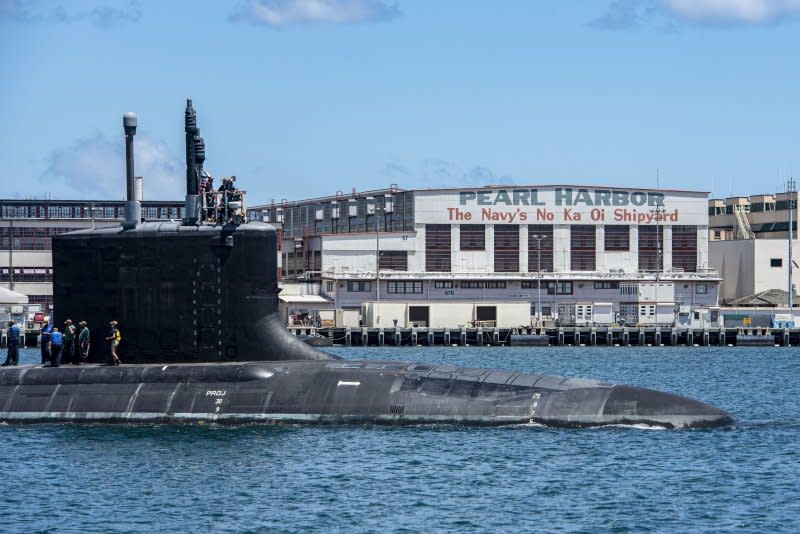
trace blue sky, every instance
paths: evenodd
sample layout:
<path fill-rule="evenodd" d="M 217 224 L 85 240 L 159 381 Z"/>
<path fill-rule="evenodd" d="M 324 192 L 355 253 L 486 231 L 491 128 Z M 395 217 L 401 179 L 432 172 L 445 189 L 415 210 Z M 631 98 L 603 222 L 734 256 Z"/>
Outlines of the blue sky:
<path fill-rule="evenodd" d="M 396 185 L 407 188 L 563 183 L 655 187 L 658 168 L 661 187 L 706 190 L 718 196 L 774 192 L 788 175 L 800 178 L 800 0 L 586 0 L 556 1 L 400 0 L 106 1 L 0 0 L 0 172 L 1 197 L 123 198 L 124 165 L 122 113 L 138 113 L 137 173 L 145 176 L 145 198 L 183 198 L 183 111 L 186 97 L 193 98 L 207 146 L 207 168 L 217 177 L 235 174 L 252 204 Z"/>

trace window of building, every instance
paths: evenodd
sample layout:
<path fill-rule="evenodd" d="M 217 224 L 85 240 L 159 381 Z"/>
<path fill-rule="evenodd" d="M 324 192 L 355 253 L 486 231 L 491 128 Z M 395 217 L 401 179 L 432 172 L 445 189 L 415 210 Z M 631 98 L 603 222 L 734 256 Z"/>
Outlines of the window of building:
<path fill-rule="evenodd" d="M 507 287 L 507 281 L 461 281 L 459 286 L 463 289 L 503 289 Z"/>
<path fill-rule="evenodd" d="M 494 272 L 519 272 L 519 225 L 502 224 L 500 225 L 494 225 Z"/>
<path fill-rule="evenodd" d="M 539 272 L 539 264 L 542 272 L 553 272 L 553 225 L 528 225 L 528 272 Z"/>
<path fill-rule="evenodd" d="M 548 305 L 542 305 L 542 316 L 551 316 L 552 314 L 552 307 Z"/>
<path fill-rule="evenodd" d="M 782 258 L 771 258 L 770 261 L 770 267 L 782 267 Z"/>
<path fill-rule="evenodd" d="M 613 281 L 594 281 L 594 289 L 619 289 L 621 283 Z"/>
<path fill-rule="evenodd" d="M 630 251 L 630 225 L 608 225 L 604 227 L 604 243 L 605 251 Z"/>
<path fill-rule="evenodd" d="M 538 281 L 522 281 L 521 284 L 521 288 L 526 289 L 534 289 L 538 288 Z M 546 287 L 547 283 L 545 281 L 541 286 Z"/>
<path fill-rule="evenodd" d="M 326 281 L 326 292 L 329 293 L 333 293 L 335 289 L 335 283 L 332 281 Z"/>
<path fill-rule="evenodd" d="M 707 294 L 708 292 L 708 285 L 705 283 L 698 283 L 695 285 L 696 293 L 697 294 Z"/>
<path fill-rule="evenodd" d="M 556 282 L 548 282 L 546 286 L 547 288 L 547 293 L 550 295 L 569 295 L 573 294 L 573 283 L 570 281 L 560 281 Z M 545 287 L 545 284 L 542 286 Z"/>
<path fill-rule="evenodd" d="M 596 269 L 596 227 L 593 225 L 571 225 L 571 269 L 574 271 L 592 271 Z"/>
<path fill-rule="evenodd" d="M 423 294 L 423 285 L 421 281 L 389 281 L 387 284 L 387 293 L 392 294 Z"/>
<path fill-rule="evenodd" d="M 444 224 L 428 224 L 425 226 L 426 238 L 426 270 L 430 272 L 450 272 L 451 268 L 451 229 L 450 225 Z"/>
<path fill-rule="evenodd" d="M 638 294 L 638 288 L 636 284 L 626 283 L 621 283 L 619 287 L 620 295 L 634 296 Z"/>
<path fill-rule="evenodd" d="M 485 250 L 485 225 L 479 224 L 460 224 L 460 250 L 465 251 L 481 251 Z"/>
<path fill-rule="evenodd" d="M 347 281 L 347 292 L 367 292 L 371 291 L 371 281 Z"/>
<path fill-rule="evenodd" d="M 383 251 L 379 253 L 379 268 L 382 270 L 391 270 L 408 271 L 408 251 Z"/>
<path fill-rule="evenodd" d="M 663 269 L 663 253 L 660 252 L 663 250 L 663 226 L 650 226 L 640 225 L 638 228 L 638 248 L 639 252 L 638 257 L 639 271 L 654 271 Z M 673 259 L 675 258 L 673 249 Z"/>
<path fill-rule="evenodd" d="M 676 225 L 672 227 L 672 265 L 674 269 L 686 272 L 697 272 L 697 226 Z"/>
<path fill-rule="evenodd" d="M 28 267 L 13 267 L 13 278 L 14 282 L 52 282 L 53 278 L 53 268 Z M 11 274 L 9 268 L 2 268 L 0 271 L 0 282 L 4 282 L 6 283 L 11 281 Z"/>
<path fill-rule="evenodd" d="M 433 286 L 437 289 L 451 289 L 455 286 L 454 285 L 453 281 L 435 281 Z"/>

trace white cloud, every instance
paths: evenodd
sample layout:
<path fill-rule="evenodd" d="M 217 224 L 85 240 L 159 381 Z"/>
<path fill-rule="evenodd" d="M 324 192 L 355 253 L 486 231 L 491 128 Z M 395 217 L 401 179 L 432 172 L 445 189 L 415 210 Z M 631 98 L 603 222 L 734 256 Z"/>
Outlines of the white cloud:
<path fill-rule="evenodd" d="M 138 0 L 129 0 L 126 6 L 117 1 L 110 5 L 106 2 L 95 1 L 89 3 L 87 9 L 76 9 L 71 4 L 68 8 L 60 4 L 54 6 L 40 3 L 32 0 L 0 0 L 0 17 L 26 23 L 57 23 L 68 24 L 86 21 L 103 28 L 113 28 L 124 24 L 138 22 L 141 17 L 141 11 Z"/>
<path fill-rule="evenodd" d="M 79 139 L 71 147 L 58 149 L 52 152 L 48 159 L 48 167 L 39 179 L 40 183 L 39 190 L 47 191 L 51 196 L 61 198 L 112 199 L 125 199 L 125 155 L 124 142 L 120 140 L 110 141 L 98 132 L 94 137 Z M 144 178 L 144 200 L 183 200 L 185 193 L 184 166 L 170 155 L 167 145 L 151 138 L 145 134 L 136 135 L 134 143 L 135 174 Z"/>
<path fill-rule="evenodd" d="M 704 24 L 767 24 L 776 22 L 784 18 L 790 18 L 800 15 L 800 0 L 661 0 L 664 7 L 677 17 L 693 22 Z"/>
<path fill-rule="evenodd" d="M 369 22 L 375 22 L 392 19 L 400 15 L 400 9 L 395 4 L 388 4 L 381 0 L 248 0 L 230 19 L 278 28 L 302 24 L 347 24 Z"/>
<path fill-rule="evenodd" d="M 606 30 L 620 30 L 636 27 L 652 27 L 658 29 L 672 31 L 679 24 L 706 26 L 765 25 L 778 23 L 800 17 L 800 0 L 615 0 L 609 4 L 605 11 L 597 18 L 589 22 L 590 26 Z"/>

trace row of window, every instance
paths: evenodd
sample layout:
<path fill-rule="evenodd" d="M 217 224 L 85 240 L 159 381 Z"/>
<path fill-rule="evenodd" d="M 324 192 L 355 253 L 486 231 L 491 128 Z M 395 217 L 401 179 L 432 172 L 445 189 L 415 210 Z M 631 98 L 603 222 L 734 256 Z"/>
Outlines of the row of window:
<path fill-rule="evenodd" d="M 389 281 L 387 284 L 387 293 L 392 294 L 423 294 L 423 283 L 420 281 Z"/>
<path fill-rule="evenodd" d="M 434 289 L 505 289 L 508 285 L 508 281 L 493 281 L 465 280 L 463 281 L 434 281 Z M 422 294 L 424 285 L 422 281 L 387 281 L 387 294 Z M 610 281 L 594 281 L 594 289 L 618 289 L 621 295 L 628 295 L 633 296 L 638 295 L 638 288 L 636 284 Z M 541 287 L 546 290 L 548 295 L 573 295 L 573 281 L 543 281 Z M 370 292 L 372 288 L 372 281 L 347 281 L 347 292 Z M 695 283 L 695 294 L 707 294 L 710 286 L 706 283 Z M 523 289 L 538 289 L 538 281 L 521 281 L 519 286 Z M 334 285 L 333 281 L 328 281 L 326 288 L 329 293 L 334 291 Z"/>
<path fill-rule="evenodd" d="M 70 219 L 123 219 L 125 215 L 125 209 L 123 204 L 115 205 L 35 205 L 13 205 L 3 204 L 0 208 L 0 216 L 7 218 Z M 183 217 L 183 205 L 176 205 L 170 206 L 142 206 L 142 215 L 146 220 L 158 220 L 179 219 Z"/>
<path fill-rule="evenodd" d="M 596 271 L 597 239 L 597 227 L 593 225 L 571 225 L 570 230 L 570 271 Z M 494 225 L 494 272 L 519 272 L 520 225 L 509 224 L 505 225 Z M 426 270 L 432 272 L 451 272 L 451 226 L 446 224 L 427 224 L 426 229 L 425 247 L 426 253 Z M 553 225 L 528 225 L 528 258 L 529 272 L 538 271 L 553 272 Z M 686 226 L 674 225 L 672 229 L 672 269 L 687 272 L 697 272 L 697 226 Z M 638 226 L 638 268 L 643 271 L 663 270 L 663 226 Z M 630 225 L 604 226 L 604 245 L 606 252 L 630 251 Z M 464 224 L 459 226 L 460 234 L 460 250 L 485 250 L 485 225 Z"/>
<path fill-rule="evenodd" d="M 396 192 L 392 194 L 378 195 L 371 197 L 347 198 L 319 203 L 314 203 L 271 206 L 249 210 L 251 220 L 261 220 L 281 226 L 286 236 L 301 236 L 310 230 L 316 233 L 343 233 L 379 231 L 402 231 L 413 228 L 413 200 L 412 193 Z"/>
<path fill-rule="evenodd" d="M 13 282 L 52 282 L 53 276 L 53 268 L 14 267 L 13 270 Z M 10 282 L 11 280 L 10 272 L 9 268 L 2 268 L 0 271 L 0 282 Z"/>

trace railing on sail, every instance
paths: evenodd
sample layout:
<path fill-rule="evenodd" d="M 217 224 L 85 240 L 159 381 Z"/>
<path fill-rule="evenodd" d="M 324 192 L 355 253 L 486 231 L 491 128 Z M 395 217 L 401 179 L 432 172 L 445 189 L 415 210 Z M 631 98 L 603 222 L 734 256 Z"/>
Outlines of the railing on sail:
<path fill-rule="evenodd" d="M 201 194 L 201 221 L 213 224 L 241 224 L 247 222 L 246 217 L 246 191 L 238 190 L 232 191 L 206 191 Z"/>

